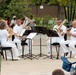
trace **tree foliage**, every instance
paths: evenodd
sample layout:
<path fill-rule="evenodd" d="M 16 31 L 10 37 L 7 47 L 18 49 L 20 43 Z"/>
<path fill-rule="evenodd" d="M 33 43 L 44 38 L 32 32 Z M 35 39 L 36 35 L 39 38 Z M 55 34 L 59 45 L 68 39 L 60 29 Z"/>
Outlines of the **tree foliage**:
<path fill-rule="evenodd" d="M 61 6 L 65 6 L 64 7 L 65 18 L 68 19 L 69 22 L 74 20 L 75 16 L 76 8 L 75 9 L 76 4 L 76 0 L 58 0 Z"/>
<path fill-rule="evenodd" d="M 46 4 L 53 5 L 51 4 L 55 5 L 55 4 L 59 6 L 63 7 L 64 11 L 64 12 L 63 16 L 65 13 L 65 18 L 69 20 L 67 21 L 73 21 L 75 17 L 76 7 L 75 9 L 76 4 L 76 0 L 31 0 L 33 5 L 33 3 L 38 4 Z"/>
<path fill-rule="evenodd" d="M 7 4 L 8 6 L 11 0 L 1 0 L 0 5 L 0 17 L 3 18 L 4 14 L 4 12 L 8 9 Z"/>
<path fill-rule="evenodd" d="M 3 0 L 0 6 L 0 16 L 3 17 L 12 17 L 14 14 L 18 17 L 22 17 L 23 15 L 27 15 L 28 16 L 29 15 L 31 10 L 28 5 L 29 5 L 28 1 L 26 0 Z"/>

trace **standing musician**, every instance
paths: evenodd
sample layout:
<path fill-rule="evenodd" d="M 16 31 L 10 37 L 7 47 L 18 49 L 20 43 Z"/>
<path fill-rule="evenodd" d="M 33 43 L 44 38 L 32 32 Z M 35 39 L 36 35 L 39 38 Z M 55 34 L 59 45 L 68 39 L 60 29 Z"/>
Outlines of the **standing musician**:
<path fill-rule="evenodd" d="M 67 35 L 71 36 L 70 37 L 70 40 L 65 41 L 61 43 L 61 46 L 63 50 L 65 50 L 69 51 L 67 50 L 72 51 L 72 55 L 73 54 L 76 54 L 76 49 L 75 47 L 76 43 L 76 21 L 75 19 L 72 23 L 72 27 L 70 31 L 67 30 Z M 69 50 L 66 45 L 67 43 L 69 46 Z M 71 54 L 69 53 L 68 53 L 67 57 Z M 76 57 L 76 55 L 75 55 L 75 59 Z"/>
<path fill-rule="evenodd" d="M 12 47 L 12 48 L 14 59 L 21 59 L 17 56 L 19 56 L 19 54 L 18 50 L 16 46 L 13 42 L 8 41 L 8 38 L 12 37 L 13 33 L 13 30 L 11 28 L 8 33 L 7 29 L 6 22 L 5 20 L 0 20 L 0 38 L 1 46 L 4 47 Z M 12 58 L 9 51 L 7 53 L 7 59 L 12 59 Z"/>
<path fill-rule="evenodd" d="M 34 26 L 36 26 L 36 23 L 34 17 L 33 19 L 33 15 L 30 15 L 30 18 L 31 22 L 29 23 L 29 27 L 30 26 L 32 30 L 34 30 Z"/>
<path fill-rule="evenodd" d="M 15 26 L 16 22 L 16 16 L 14 15 L 12 20 L 11 21 L 10 27 L 13 28 Z"/>
<path fill-rule="evenodd" d="M 59 36 L 60 37 L 52 37 L 51 40 L 51 44 L 50 43 L 50 38 L 47 42 L 48 51 L 48 55 L 49 57 L 51 53 L 50 50 L 50 46 L 53 42 L 54 43 L 62 43 L 60 42 L 64 41 L 64 35 L 66 32 L 66 28 L 62 23 L 61 25 L 62 21 L 61 19 L 57 19 L 56 23 L 58 24 L 54 26 L 53 29 L 53 30 L 57 28 L 60 28 L 56 30 L 58 31 L 57 32 Z M 65 52 L 67 52 L 66 50 Z"/>
<path fill-rule="evenodd" d="M 19 19 L 16 20 L 16 24 L 13 29 L 13 30 L 16 34 L 20 35 L 21 32 L 24 27 L 24 24 L 27 24 L 25 23 L 21 24 L 21 20 Z M 16 43 L 17 43 L 18 50 L 20 51 L 20 55 L 22 55 L 22 51 L 21 40 L 19 37 L 20 36 L 15 36 L 14 41 Z M 26 25 L 25 25 L 25 29 L 28 30 L 30 30 L 30 27 Z M 28 40 L 26 40 L 26 44 L 27 42 L 29 46 Z"/>

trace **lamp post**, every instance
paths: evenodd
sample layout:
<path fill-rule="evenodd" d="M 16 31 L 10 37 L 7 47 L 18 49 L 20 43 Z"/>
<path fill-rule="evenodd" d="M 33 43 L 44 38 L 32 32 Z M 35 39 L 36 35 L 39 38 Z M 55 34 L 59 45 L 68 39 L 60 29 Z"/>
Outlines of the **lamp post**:
<path fill-rule="evenodd" d="M 41 1 L 40 9 L 43 9 L 45 7 L 41 4 L 43 4 L 42 1 L 42 0 Z"/>
<path fill-rule="evenodd" d="M 45 7 L 42 5 L 40 5 L 40 9 L 43 9 Z"/>

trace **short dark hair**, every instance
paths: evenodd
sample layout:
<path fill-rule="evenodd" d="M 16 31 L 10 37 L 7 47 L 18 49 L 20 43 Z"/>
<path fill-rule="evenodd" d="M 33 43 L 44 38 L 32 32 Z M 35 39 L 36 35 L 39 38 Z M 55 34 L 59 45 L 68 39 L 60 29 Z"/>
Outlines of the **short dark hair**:
<path fill-rule="evenodd" d="M 53 71 L 52 74 L 53 75 L 65 75 L 63 71 L 61 69 L 57 69 Z"/>
<path fill-rule="evenodd" d="M 0 20 L 0 29 L 5 29 L 3 28 L 7 25 L 6 24 L 5 20 Z"/>

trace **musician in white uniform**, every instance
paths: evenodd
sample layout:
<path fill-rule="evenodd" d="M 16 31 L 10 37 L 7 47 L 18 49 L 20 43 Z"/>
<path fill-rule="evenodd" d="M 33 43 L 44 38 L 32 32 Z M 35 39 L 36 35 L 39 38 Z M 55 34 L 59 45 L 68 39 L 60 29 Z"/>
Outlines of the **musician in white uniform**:
<path fill-rule="evenodd" d="M 19 35 L 20 35 L 21 32 L 24 26 L 24 22 L 23 24 L 21 24 L 21 20 L 19 19 L 16 20 L 16 25 L 14 26 L 13 31 Z M 22 51 L 21 40 L 19 37 L 20 36 L 15 36 L 14 42 L 17 43 L 18 50 L 20 51 L 20 55 L 22 55 Z M 28 26 L 24 27 L 29 30 L 31 28 Z M 28 45 L 28 49 L 29 47 L 29 43 L 27 39 L 26 42 Z M 27 24 L 26 22 L 25 25 Z"/>
<path fill-rule="evenodd" d="M 67 31 L 67 35 L 71 36 L 70 37 L 70 40 L 65 41 L 61 43 L 61 46 L 63 50 L 67 50 L 72 51 L 72 54 L 76 54 L 76 47 L 75 49 L 76 41 L 76 20 L 72 22 L 72 29 L 69 31 Z M 69 46 L 69 50 L 66 45 L 67 43 Z M 69 55 L 68 53 L 68 55 L 67 58 Z M 76 59 L 76 56 L 75 57 Z"/>
<path fill-rule="evenodd" d="M 66 33 L 66 27 L 64 25 L 61 25 L 62 21 L 61 19 L 57 19 L 56 23 L 58 24 L 53 27 L 54 30 L 54 29 L 59 27 L 59 28 L 57 32 L 58 33 L 59 37 L 51 37 L 51 42 L 50 42 L 50 39 L 47 41 L 47 47 L 48 47 L 48 56 L 50 56 L 51 52 L 50 51 L 51 51 L 51 48 L 50 48 L 52 43 L 56 43 L 57 42 L 57 43 L 61 43 L 62 41 L 64 41 L 64 34 Z M 65 52 L 69 52 L 66 49 Z M 60 26 L 60 27 L 59 26 Z M 51 44 L 50 43 L 51 43 Z"/>
<path fill-rule="evenodd" d="M 17 48 L 15 44 L 16 43 L 13 43 L 9 41 L 8 40 L 9 37 L 12 37 L 13 33 L 14 32 L 10 29 L 9 33 L 6 28 L 6 24 L 5 20 L 0 20 L 0 38 L 1 46 L 6 47 L 12 47 L 12 48 L 14 59 L 21 59 L 17 56 L 19 56 L 19 53 Z M 11 54 L 8 50 L 7 53 L 7 59 L 12 59 Z"/>

